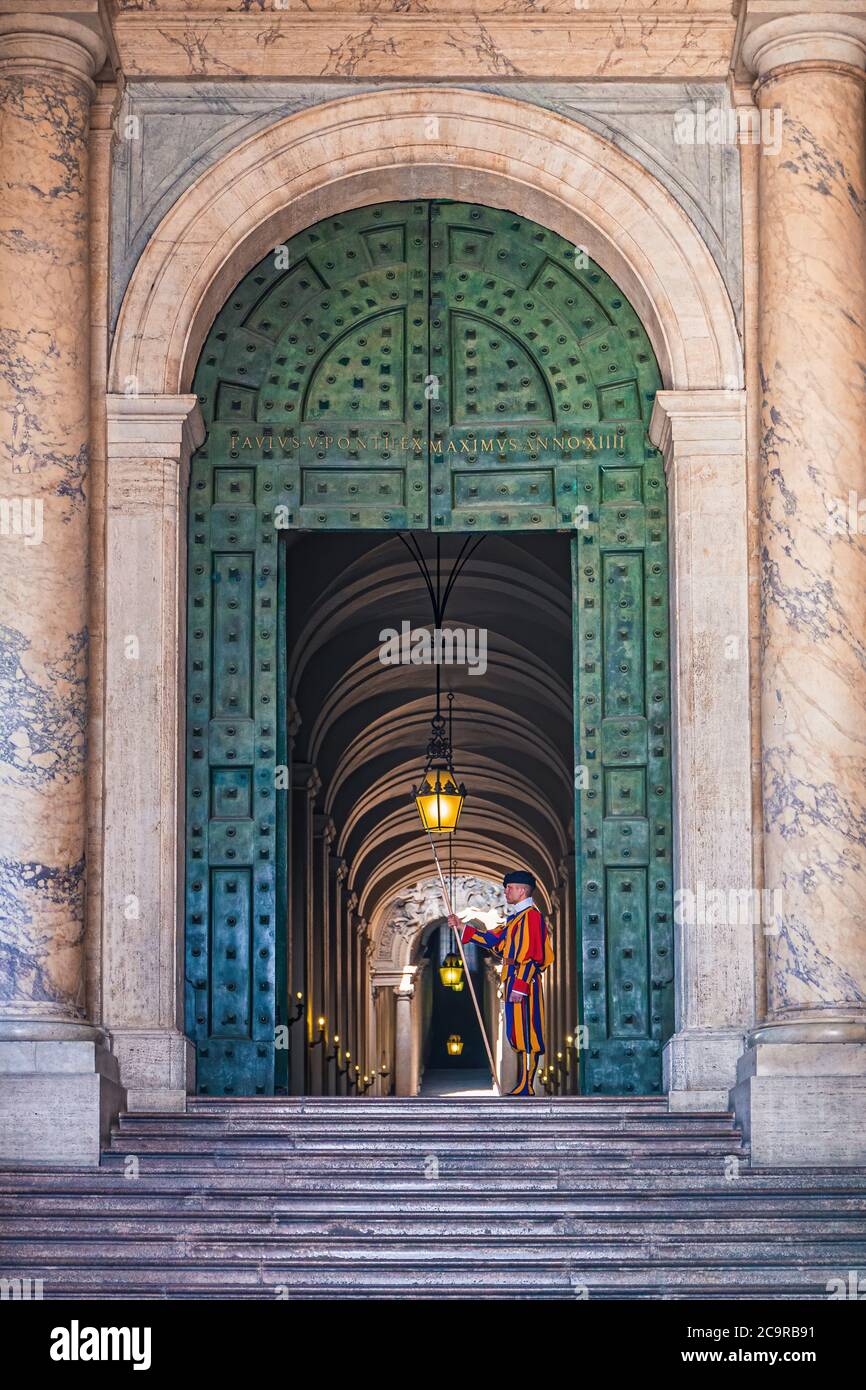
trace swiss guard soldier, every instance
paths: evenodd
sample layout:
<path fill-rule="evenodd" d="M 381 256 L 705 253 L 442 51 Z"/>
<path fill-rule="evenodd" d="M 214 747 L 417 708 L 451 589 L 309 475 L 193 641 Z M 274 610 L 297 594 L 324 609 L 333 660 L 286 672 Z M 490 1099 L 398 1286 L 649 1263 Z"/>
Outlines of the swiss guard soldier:
<path fill-rule="evenodd" d="M 464 926 L 456 915 L 449 917 L 450 926 L 462 933 L 462 943 L 474 942 L 500 956 L 503 960 L 502 981 L 505 1003 L 506 1033 L 511 1046 L 519 1055 L 520 1068 L 517 1086 L 508 1094 L 515 1096 L 531 1096 L 539 1056 L 544 1053 L 544 1015 L 541 973 L 553 962 L 553 948 L 550 933 L 532 897 L 537 881 L 528 871 L 520 870 L 505 874 L 503 881 L 507 907 L 506 924 L 491 931 L 478 930 L 469 925 Z"/>

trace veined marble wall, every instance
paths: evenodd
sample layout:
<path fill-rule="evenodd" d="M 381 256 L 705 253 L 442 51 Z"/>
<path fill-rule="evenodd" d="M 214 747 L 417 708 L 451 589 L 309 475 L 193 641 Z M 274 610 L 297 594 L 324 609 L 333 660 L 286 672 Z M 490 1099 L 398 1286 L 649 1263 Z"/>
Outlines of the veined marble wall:
<path fill-rule="evenodd" d="M 111 308 L 113 325 L 135 264 L 162 217 L 196 178 L 242 141 L 293 113 L 359 93 L 390 90 L 411 84 L 388 82 L 209 82 L 132 82 L 126 88 L 116 117 L 113 185 Z M 698 228 L 723 276 L 739 325 L 742 321 L 743 284 L 739 158 L 735 144 L 710 139 L 698 144 L 676 139 L 684 131 L 683 110 L 711 112 L 731 109 L 725 84 L 661 83 L 510 82 L 451 84 L 505 96 L 556 111 L 600 134 L 651 172 L 673 196 Z"/>

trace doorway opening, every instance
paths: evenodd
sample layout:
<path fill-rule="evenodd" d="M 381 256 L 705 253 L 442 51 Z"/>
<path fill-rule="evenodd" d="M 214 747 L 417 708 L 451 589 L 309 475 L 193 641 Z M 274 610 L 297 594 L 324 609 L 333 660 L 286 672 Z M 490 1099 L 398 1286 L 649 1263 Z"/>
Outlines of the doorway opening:
<path fill-rule="evenodd" d="M 330 1094 L 416 1094 L 426 1073 L 469 1069 L 490 1072 L 465 979 L 457 990 L 442 983 L 440 971 L 450 941 L 435 866 L 411 794 L 422 768 L 433 708 L 436 671 L 420 638 L 432 628 L 428 597 L 421 574 L 396 536 L 290 535 L 285 544 L 286 703 L 289 725 L 288 775 L 286 995 L 304 999 L 304 1017 L 290 1027 L 284 1084 L 291 1090 Z M 575 1036 L 578 1010 L 573 871 L 573 737 L 570 546 L 567 536 L 488 535 L 464 569 L 450 599 L 440 675 L 444 693 L 453 695 L 454 762 L 469 791 L 456 832 L 436 840 L 457 913 L 488 927 L 503 916 L 502 873 L 527 866 L 539 881 L 537 898 L 557 941 L 557 962 L 547 976 L 547 1030 L 553 1052 L 570 1052 L 563 1039 Z M 478 949 L 471 951 L 474 984 L 494 1047 L 500 1022 L 494 979 Z M 576 1088 L 576 1052 L 563 1056 L 559 1088 Z M 460 550 L 459 536 L 441 539 L 443 573 L 448 574 Z M 457 1036 L 462 1053 L 448 1054 L 448 1039 Z M 432 538 L 417 535 L 420 547 L 432 548 Z"/>

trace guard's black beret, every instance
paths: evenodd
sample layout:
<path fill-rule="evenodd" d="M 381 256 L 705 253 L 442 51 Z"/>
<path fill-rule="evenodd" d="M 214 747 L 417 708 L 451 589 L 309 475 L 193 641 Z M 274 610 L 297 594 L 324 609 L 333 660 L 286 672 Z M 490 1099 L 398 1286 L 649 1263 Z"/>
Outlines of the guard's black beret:
<path fill-rule="evenodd" d="M 526 884 L 531 892 L 536 888 L 536 879 L 531 873 L 525 870 L 517 870 L 505 874 L 503 881 L 504 886 L 511 884 Z"/>

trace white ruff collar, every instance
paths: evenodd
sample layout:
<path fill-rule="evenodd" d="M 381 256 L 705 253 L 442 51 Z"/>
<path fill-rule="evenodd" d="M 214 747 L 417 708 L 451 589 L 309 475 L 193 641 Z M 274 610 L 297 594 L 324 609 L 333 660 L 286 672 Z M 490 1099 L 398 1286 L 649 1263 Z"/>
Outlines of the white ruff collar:
<path fill-rule="evenodd" d="M 534 906 L 533 897 L 530 895 L 523 898 L 516 903 L 507 905 L 506 915 L 508 920 L 524 911 L 528 908 Z"/>

